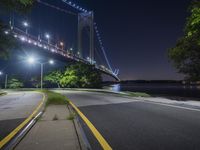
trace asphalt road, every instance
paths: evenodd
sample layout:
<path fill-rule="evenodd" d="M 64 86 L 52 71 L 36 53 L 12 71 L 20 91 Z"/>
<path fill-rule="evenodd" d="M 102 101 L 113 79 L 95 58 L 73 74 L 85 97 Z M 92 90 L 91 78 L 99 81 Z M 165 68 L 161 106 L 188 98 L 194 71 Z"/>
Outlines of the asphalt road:
<path fill-rule="evenodd" d="M 0 96 L 0 140 L 1 140 L 5 137 L 20 124 L 32 113 L 42 99 L 42 95 L 38 93 L 28 92 L 11 92 L 13 93 L 8 93 L 8 95 L 2 96 Z"/>
<path fill-rule="evenodd" d="M 67 91 L 63 93 L 74 102 L 93 124 L 103 136 L 113 149 L 118 150 L 200 150 L 200 111 L 191 108 L 187 109 L 173 105 L 171 106 L 138 100 L 134 100 L 134 98 L 125 98 L 114 95 L 109 94 L 105 94 L 90 92 Z M 86 126 L 83 123 L 83 128 L 90 143 L 93 149 L 99 149 L 98 144 Z"/>

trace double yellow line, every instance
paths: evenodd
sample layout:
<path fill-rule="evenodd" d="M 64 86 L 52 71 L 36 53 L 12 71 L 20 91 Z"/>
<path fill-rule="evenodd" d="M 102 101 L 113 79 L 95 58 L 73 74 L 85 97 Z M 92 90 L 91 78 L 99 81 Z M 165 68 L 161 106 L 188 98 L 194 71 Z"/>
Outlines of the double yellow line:
<path fill-rule="evenodd" d="M 29 117 L 17 127 L 8 135 L 2 140 L 0 142 L 0 149 L 10 141 L 23 127 L 29 122 L 30 122 L 32 118 L 34 118 L 37 113 L 42 106 L 45 100 L 45 95 L 44 93 L 36 92 L 42 94 L 43 96 L 42 101 L 40 103 Z"/>
<path fill-rule="evenodd" d="M 111 146 L 107 143 L 107 142 L 99 132 L 94 126 L 81 111 L 70 101 L 69 104 L 70 102 L 70 104 L 75 110 L 87 125 L 93 134 L 100 144 L 104 150 L 112 150 Z"/>

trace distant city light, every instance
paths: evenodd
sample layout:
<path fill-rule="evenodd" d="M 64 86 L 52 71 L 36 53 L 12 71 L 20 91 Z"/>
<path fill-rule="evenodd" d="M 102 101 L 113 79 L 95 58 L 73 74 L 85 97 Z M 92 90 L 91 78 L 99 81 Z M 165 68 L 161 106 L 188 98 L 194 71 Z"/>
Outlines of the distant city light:
<path fill-rule="evenodd" d="M 70 51 L 73 51 L 73 48 L 70 48 Z"/>

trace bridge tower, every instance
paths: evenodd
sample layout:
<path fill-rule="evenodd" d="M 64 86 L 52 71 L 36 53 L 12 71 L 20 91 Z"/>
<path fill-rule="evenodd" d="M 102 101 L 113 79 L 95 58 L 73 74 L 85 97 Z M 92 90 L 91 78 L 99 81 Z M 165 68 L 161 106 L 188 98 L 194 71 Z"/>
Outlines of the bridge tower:
<path fill-rule="evenodd" d="M 89 27 L 90 37 L 90 63 L 93 64 L 94 60 L 94 14 L 91 10 L 90 12 L 86 12 L 80 13 L 78 15 L 78 50 L 80 54 L 81 58 L 82 56 L 82 33 L 84 28 Z"/>

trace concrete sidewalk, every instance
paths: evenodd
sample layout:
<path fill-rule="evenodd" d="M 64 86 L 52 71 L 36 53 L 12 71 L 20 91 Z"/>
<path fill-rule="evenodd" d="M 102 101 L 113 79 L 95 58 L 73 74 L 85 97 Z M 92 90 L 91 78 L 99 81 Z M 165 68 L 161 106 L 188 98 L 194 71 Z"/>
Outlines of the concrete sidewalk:
<path fill-rule="evenodd" d="M 19 144 L 15 149 L 18 150 L 67 150 L 79 150 L 81 149 L 79 144 L 77 135 L 72 121 L 71 120 L 67 120 L 67 118 L 70 114 L 68 108 L 64 105 L 52 105 L 48 106 L 44 113 L 42 117 L 34 126 Z"/>

